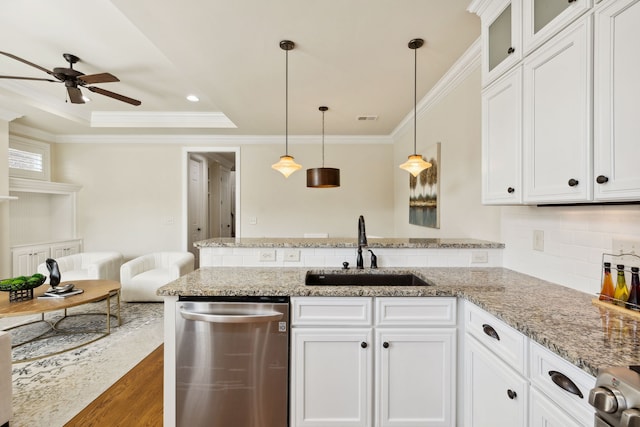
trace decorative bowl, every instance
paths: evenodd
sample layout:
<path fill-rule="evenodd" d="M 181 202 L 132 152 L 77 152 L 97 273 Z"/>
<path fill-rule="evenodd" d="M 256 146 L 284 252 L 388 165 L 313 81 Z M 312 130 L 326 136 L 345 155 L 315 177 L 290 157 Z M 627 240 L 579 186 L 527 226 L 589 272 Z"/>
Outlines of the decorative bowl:
<path fill-rule="evenodd" d="M 0 280 L 0 291 L 8 292 L 32 289 L 42 285 L 46 281 L 46 276 L 37 273 L 29 277 L 21 276 L 14 278 Z"/>

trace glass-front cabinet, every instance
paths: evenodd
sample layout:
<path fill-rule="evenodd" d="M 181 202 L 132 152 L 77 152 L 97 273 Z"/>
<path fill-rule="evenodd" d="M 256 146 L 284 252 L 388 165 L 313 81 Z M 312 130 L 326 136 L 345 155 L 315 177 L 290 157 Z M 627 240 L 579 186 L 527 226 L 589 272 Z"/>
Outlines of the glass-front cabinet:
<path fill-rule="evenodd" d="M 592 5 L 592 0 L 523 0 L 523 23 L 522 27 L 523 33 L 523 52 L 525 56 L 545 42 L 590 9 Z"/>

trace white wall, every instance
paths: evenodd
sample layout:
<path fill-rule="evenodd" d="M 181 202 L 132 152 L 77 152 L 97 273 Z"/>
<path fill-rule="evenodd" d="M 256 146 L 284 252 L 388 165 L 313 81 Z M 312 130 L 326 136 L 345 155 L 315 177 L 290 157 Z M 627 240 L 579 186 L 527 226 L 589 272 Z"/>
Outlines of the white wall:
<path fill-rule="evenodd" d="M 413 152 L 413 122 L 406 126 L 402 135 L 395 141 L 394 158 L 395 234 L 399 237 L 440 237 L 447 238 L 462 237 L 500 241 L 500 208 L 482 205 L 480 200 L 481 190 L 481 135 L 480 68 L 478 64 L 465 79 L 461 81 L 436 103 L 418 115 L 417 132 L 417 150 L 419 154 L 430 145 L 441 142 L 441 168 L 439 201 L 440 205 L 440 229 L 429 228 L 409 224 L 409 174 L 397 167 Z"/>
<path fill-rule="evenodd" d="M 9 247 L 10 243 L 9 202 L 0 202 L 0 279 L 7 278 L 11 270 L 10 255 Z M 0 159 L 8 159 L 9 136 L 9 125 L 7 121 L 0 119 Z M 0 162 L 0 196 L 9 196 L 9 174 L 8 161 Z"/>

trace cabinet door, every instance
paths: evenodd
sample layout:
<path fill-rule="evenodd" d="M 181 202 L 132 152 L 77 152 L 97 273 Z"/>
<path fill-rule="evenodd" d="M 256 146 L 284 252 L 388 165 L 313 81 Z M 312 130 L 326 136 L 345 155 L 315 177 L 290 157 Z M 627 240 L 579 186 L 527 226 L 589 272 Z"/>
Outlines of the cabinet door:
<path fill-rule="evenodd" d="M 523 109 L 524 145 L 524 202 L 555 203 L 587 201 L 592 199 L 592 143 L 591 120 L 592 91 L 591 16 L 575 23 L 524 60 L 524 104 Z"/>
<path fill-rule="evenodd" d="M 521 1 L 515 1 L 505 0 L 503 1 L 494 1 L 489 9 L 481 15 L 481 22 L 482 54 L 483 85 L 486 86 L 518 62 L 522 58 L 521 45 Z"/>
<path fill-rule="evenodd" d="M 538 47 L 576 19 L 588 11 L 592 4 L 592 0 L 523 0 L 523 47 L 524 55 L 528 54 Z"/>
<path fill-rule="evenodd" d="M 298 427 L 327 427 L 331 426 L 352 427 L 371 427 L 372 375 L 373 347 L 372 342 L 372 330 L 368 328 L 292 328 L 291 347 L 291 425 Z"/>
<path fill-rule="evenodd" d="M 483 204 L 518 204 L 522 202 L 521 154 L 522 140 L 522 68 L 518 66 L 486 89 L 482 95 L 482 177 L 483 183 L 482 200 Z"/>
<path fill-rule="evenodd" d="M 456 333 L 455 329 L 391 329 L 381 328 L 376 330 L 376 426 L 383 427 L 446 427 L 455 425 L 455 347 Z"/>
<path fill-rule="evenodd" d="M 465 407 L 465 427 L 523 427 L 527 425 L 528 382 L 472 337 L 468 335 L 465 338 L 465 387 L 464 391 Z"/>
<path fill-rule="evenodd" d="M 530 408 L 530 420 L 529 427 L 581 427 L 586 425 L 577 421 L 559 408 L 550 400 L 536 389 L 532 387 L 531 391 Z"/>
<path fill-rule="evenodd" d="M 40 246 L 33 246 L 18 248 L 12 250 L 12 275 L 13 277 L 22 275 L 29 276 L 36 273 L 38 265 L 45 262 L 48 257 L 49 259 L 49 247 L 44 245 Z"/>
<path fill-rule="evenodd" d="M 637 45 L 640 38 L 640 0 L 618 0 L 609 2 L 595 13 L 595 60 L 594 83 L 595 87 L 594 118 L 595 143 L 594 174 L 595 183 L 594 196 L 595 200 L 640 200 L 640 145 L 637 140 L 640 133 L 640 121 L 637 116 L 640 109 L 640 80 L 637 73 L 640 68 L 640 51 Z"/>
<path fill-rule="evenodd" d="M 74 241 L 69 241 L 57 243 L 51 245 L 51 257 L 54 258 L 75 254 L 81 252 L 81 240 L 72 240 Z"/>

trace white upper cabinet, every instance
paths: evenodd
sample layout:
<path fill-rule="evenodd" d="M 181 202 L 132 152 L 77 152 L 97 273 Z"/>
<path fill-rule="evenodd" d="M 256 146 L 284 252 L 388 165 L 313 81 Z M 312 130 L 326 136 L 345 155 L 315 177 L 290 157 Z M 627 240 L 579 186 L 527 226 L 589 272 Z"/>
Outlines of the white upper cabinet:
<path fill-rule="evenodd" d="M 640 200 L 640 125 L 638 114 L 640 110 L 640 80 L 637 73 L 640 68 L 640 50 L 637 45 L 640 38 L 640 0 L 617 0 L 602 2 L 602 8 L 595 12 L 595 34 L 596 32 L 594 71 L 594 145 L 595 149 L 594 162 L 594 198 L 599 201 L 618 200 Z"/>
<path fill-rule="evenodd" d="M 521 10 L 521 0 L 496 0 L 492 1 L 476 0 L 469 7 L 469 11 L 476 13 L 481 17 L 482 63 L 482 78 L 483 86 L 486 86 L 517 63 L 522 59 L 521 40 L 521 25 L 522 19 Z"/>
<path fill-rule="evenodd" d="M 483 204 L 520 204 L 522 200 L 521 157 L 522 133 L 522 66 L 517 66 L 485 89 L 482 94 L 482 180 L 483 184 L 482 199 Z"/>
<path fill-rule="evenodd" d="M 522 26 L 523 50 L 525 56 L 548 40 L 572 22 L 585 13 L 592 7 L 592 0 L 523 0 L 523 21 Z"/>
<path fill-rule="evenodd" d="M 592 197 L 592 134 L 591 130 L 592 106 L 592 21 L 590 16 L 575 23 L 524 59 L 523 160 L 524 202 L 529 203 L 588 202 Z"/>

